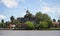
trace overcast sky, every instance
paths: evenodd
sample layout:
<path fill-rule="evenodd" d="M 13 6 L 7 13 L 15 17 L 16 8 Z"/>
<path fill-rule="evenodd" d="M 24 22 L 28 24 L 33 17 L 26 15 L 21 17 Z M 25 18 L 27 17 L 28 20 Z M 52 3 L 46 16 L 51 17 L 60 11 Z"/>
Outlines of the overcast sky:
<path fill-rule="evenodd" d="M 3 19 L 6 21 L 7 21 L 11 18 L 9 17 L 13 15 L 15 18 L 19 17 L 23 17 L 26 13 L 24 12 L 28 9 L 32 14 L 34 14 L 39 11 L 43 12 L 41 13 L 47 13 L 53 20 L 53 18 L 58 19 L 59 19 L 60 13 L 60 0 L 0 0 L 0 20 Z"/>

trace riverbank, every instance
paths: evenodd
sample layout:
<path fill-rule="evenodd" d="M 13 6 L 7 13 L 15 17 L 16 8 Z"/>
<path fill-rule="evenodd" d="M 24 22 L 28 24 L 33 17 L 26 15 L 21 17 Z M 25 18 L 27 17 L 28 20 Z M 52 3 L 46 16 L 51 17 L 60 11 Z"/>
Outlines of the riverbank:
<path fill-rule="evenodd" d="M 1 31 L 60 31 L 60 30 L 0 30 Z"/>

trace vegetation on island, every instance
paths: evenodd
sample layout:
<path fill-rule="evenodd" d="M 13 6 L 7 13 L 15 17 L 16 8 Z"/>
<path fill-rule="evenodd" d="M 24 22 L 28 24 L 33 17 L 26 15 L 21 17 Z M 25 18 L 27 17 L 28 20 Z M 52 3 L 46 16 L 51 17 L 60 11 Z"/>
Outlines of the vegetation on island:
<path fill-rule="evenodd" d="M 52 21 L 51 17 L 47 14 L 45 13 L 37 12 L 35 15 L 31 14 L 27 9 L 26 13 L 27 14 L 23 16 L 25 17 L 19 17 L 15 19 L 15 17 L 13 16 L 10 17 L 10 21 L 6 21 L 5 23 L 3 18 L 0 23 L 0 28 L 9 29 L 22 30 L 60 30 L 60 22 L 59 18 L 57 22 L 54 18 Z"/>

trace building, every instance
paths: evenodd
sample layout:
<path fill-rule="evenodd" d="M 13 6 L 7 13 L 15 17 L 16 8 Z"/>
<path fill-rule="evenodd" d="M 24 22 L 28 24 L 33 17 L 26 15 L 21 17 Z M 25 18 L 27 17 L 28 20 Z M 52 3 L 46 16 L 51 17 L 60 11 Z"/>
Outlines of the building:
<path fill-rule="evenodd" d="M 8 29 L 14 29 L 15 27 L 15 25 L 10 23 L 10 24 L 7 25 Z"/>
<path fill-rule="evenodd" d="M 52 22 L 52 23 L 54 27 L 58 27 L 59 26 L 59 22 Z"/>

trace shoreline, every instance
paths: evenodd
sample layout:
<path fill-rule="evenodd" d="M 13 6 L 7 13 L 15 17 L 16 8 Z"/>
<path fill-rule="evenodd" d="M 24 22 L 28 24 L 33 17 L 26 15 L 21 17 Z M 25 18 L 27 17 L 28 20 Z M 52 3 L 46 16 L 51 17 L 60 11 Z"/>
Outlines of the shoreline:
<path fill-rule="evenodd" d="M 60 30 L 0 30 L 1 31 L 60 31 Z"/>

